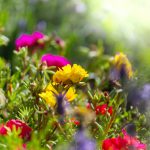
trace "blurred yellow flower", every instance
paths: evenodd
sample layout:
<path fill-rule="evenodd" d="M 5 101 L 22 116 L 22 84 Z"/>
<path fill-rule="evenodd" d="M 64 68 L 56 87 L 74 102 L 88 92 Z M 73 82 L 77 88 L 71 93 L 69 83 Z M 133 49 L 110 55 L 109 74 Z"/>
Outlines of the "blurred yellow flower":
<path fill-rule="evenodd" d="M 53 81 L 57 83 L 62 83 L 60 82 L 65 83 L 68 81 L 72 81 L 70 82 L 76 83 L 80 82 L 83 78 L 88 77 L 88 73 L 79 65 L 75 64 L 71 67 L 71 65 L 69 64 L 65 66 L 58 70 L 53 76 Z"/>
<path fill-rule="evenodd" d="M 131 64 L 127 57 L 124 53 L 120 53 L 116 54 L 113 61 L 114 65 L 119 72 L 121 71 L 124 66 L 125 72 L 126 74 L 129 79 L 133 76 L 133 73 Z"/>
<path fill-rule="evenodd" d="M 65 98 L 69 101 L 71 101 L 75 99 L 77 95 L 78 94 L 75 94 L 76 91 L 74 87 L 70 87 L 65 96 Z"/>
<path fill-rule="evenodd" d="M 70 78 L 71 72 L 72 68 L 71 70 L 71 65 L 69 64 L 63 67 L 61 68 L 63 69 L 60 69 L 55 73 L 53 77 L 53 81 L 57 83 L 64 82 L 68 80 Z"/>
<path fill-rule="evenodd" d="M 59 96 L 59 94 L 62 94 L 60 93 L 58 93 L 58 91 L 54 88 L 52 84 L 51 83 L 45 88 L 44 92 L 40 93 L 39 96 L 46 101 L 46 102 L 50 107 L 54 107 L 56 104 L 57 100 L 57 96 Z M 65 93 L 64 97 L 67 101 L 71 101 L 75 99 L 77 95 L 78 94 L 75 94 L 76 91 L 74 87 L 70 87 L 66 93 L 64 91 L 62 93 L 63 95 Z"/>

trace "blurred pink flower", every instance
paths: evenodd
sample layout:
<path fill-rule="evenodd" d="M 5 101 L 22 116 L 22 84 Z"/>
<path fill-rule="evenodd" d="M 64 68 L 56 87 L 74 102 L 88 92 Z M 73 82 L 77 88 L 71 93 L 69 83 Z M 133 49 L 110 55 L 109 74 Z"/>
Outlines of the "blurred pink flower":
<path fill-rule="evenodd" d="M 114 150 L 147 150 L 147 145 L 142 143 L 134 136 L 129 135 L 126 131 L 125 129 L 122 130 L 123 134 L 123 137 L 117 136 L 119 137 L 113 138 L 109 138 L 104 140 L 102 145 L 102 149 L 105 150 L 111 150 L 109 149 Z"/>
<path fill-rule="evenodd" d="M 19 51 L 19 48 L 26 47 L 32 47 L 34 45 L 34 41 L 35 41 L 33 37 L 31 35 L 27 34 L 22 34 L 18 39 L 17 38 L 15 42 L 16 48 L 16 50 Z"/>
<path fill-rule="evenodd" d="M 132 149 L 132 147 L 137 150 L 147 150 L 147 148 L 146 144 L 141 143 L 137 138 L 128 134 L 124 128 L 122 131 L 124 136 L 122 137 L 127 141 L 128 147 L 131 147 Z"/>
<path fill-rule="evenodd" d="M 31 36 L 34 38 L 35 42 L 36 41 L 42 38 L 44 38 L 45 35 L 43 33 L 36 31 L 34 33 L 33 32 Z"/>
<path fill-rule="evenodd" d="M 20 48 L 25 47 L 32 48 L 36 46 L 37 46 L 41 45 L 38 43 L 38 40 L 44 38 L 45 35 L 42 33 L 37 31 L 31 34 L 32 35 L 28 34 L 23 34 L 18 38 L 17 38 L 15 42 L 17 52 L 18 51 L 19 51 Z"/>
<path fill-rule="evenodd" d="M 42 62 L 46 62 L 47 64 L 47 66 L 55 66 L 60 68 L 68 64 L 70 64 L 70 63 L 66 58 L 62 56 L 49 54 L 46 54 L 42 56 L 41 60 Z"/>

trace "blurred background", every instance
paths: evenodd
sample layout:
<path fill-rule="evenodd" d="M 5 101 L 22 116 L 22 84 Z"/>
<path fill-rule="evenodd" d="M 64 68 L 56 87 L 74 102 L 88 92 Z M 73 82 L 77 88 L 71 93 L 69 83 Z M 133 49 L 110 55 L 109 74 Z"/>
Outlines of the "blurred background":
<path fill-rule="evenodd" d="M 133 68 L 138 75 L 138 81 L 143 85 L 150 82 L 150 41 L 149 37 L 150 33 L 150 0 L 93 0 L 39 0 L 14 0 L 8 1 L 4 0 L 0 0 L 0 29 L 2 33 L 10 39 L 10 40 L 7 46 L 0 46 L 0 56 L 1 56 L 8 60 L 12 60 L 12 52 L 15 48 L 15 39 L 22 33 L 31 33 L 37 30 L 42 32 L 47 35 L 55 34 L 62 38 L 67 44 L 67 57 L 73 62 L 77 62 L 85 66 L 87 65 L 89 54 L 94 57 L 96 48 L 103 53 L 107 55 L 114 55 L 117 51 L 122 51 L 126 53 L 133 64 Z M 78 57 L 74 57 L 75 53 Z"/>

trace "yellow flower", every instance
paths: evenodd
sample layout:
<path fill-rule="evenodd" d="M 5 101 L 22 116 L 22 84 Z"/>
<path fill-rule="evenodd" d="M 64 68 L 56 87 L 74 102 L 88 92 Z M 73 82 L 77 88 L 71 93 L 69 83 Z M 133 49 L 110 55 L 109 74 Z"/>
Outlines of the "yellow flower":
<path fill-rule="evenodd" d="M 51 107 L 54 107 L 56 104 L 56 98 L 52 92 L 50 91 L 45 91 L 47 92 L 43 92 L 39 94 L 40 97 L 45 100 L 47 104 Z"/>
<path fill-rule="evenodd" d="M 71 73 L 71 65 L 69 64 L 63 67 L 61 68 L 63 69 L 60 69 L 55 73 L 53 77 L 53 81 L 58 83 L 67 81 L 70 77 Z"/>
<path fill-rule="evenodd" d="M 80 66 L 76 64 L 74 64 L 71 68 L 71 65 L 69 64 L 65 66 L 58 70 L 53 76 L 53 81 L 57 83 L 65 83 L 69 81 L 74 82 L 72 83 L 77 83 L 81 81 L 82 80 L 84 79 L 82 78 L 88 77 L 88 73 Z"/>
<path fill-rule="evenodd" d="M 133 76 L 133 73 L 131 64 L 128 59 L 126 55 L 122 53 L 117 53 L 119 54 L 116 54 L 113 61 L 114 65 L 119 72 L 120 72 L 123 67 L 124 67 L 126 74 L 129 79 Z"/>
<path fill-rule="evenodd" d="M 76 64 L 74 64 L 72 68 L 70 79 L 73 83 L 75 83 L 80 82 L 83 78 L 88 77 L 88 75 L 86 71 L 80 66 Z"/>
<path fill-rule="evenodd" d="M 65 98 L 69 101 L 71 101 L 75 99 L 77 95 L 78 94 L 75 94 L 76 91 L 74 87 L 70 87 L 65 96 Z"/>
<path fill-rule="evenodd" d="M 58 94 L 57 90 L 53 87 L 51 83 L 49 83 L 46 88 L 45 91 L 49 91 L 52 92 L 56 94 Z"/>
<path fill-rule="evenodd" d="M 44 92 L 40 93 L 39 96 L 46 101 L 46 102 L 50 107 L 54 107 L 56 104 L 57 100 L 57 96 L 59 96 L 59 94 L 61 94 L 61 93 L 58 93 L 58 91 L 53 87 L 51 83 L 45 88 Z M 74 87 L 70 87 L 64 96 L 64 97 L 67 101 L 71 101 L 75 99 L 77 95 L 78 94 L 75 94 L 76 91 Z M 63 95 L 64 94 L 64 90 L 62 93 Z"/>

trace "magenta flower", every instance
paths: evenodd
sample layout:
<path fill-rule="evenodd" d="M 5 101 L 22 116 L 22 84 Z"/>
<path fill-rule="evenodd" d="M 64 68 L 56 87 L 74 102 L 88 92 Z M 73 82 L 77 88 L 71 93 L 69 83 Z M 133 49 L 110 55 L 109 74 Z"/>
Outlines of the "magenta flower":
<path fill-rule="evenodd" d="M 47 66 L 55 66 L 60 68 L 68 64 L 70 64 L 70 63 L 66 58 L 62 56 L 49 54 L 46 54 L 42 56 L 41 60 L 42 62 L 46 62 L 47 64 Z"/>
<path fill-rule="evenodd" d="M 45 35 L 43 33 L 36 31 L 34 33 L 33 32 L 31 36 L 32 36 L 35 40 L 36 41 L 42 38 L 44 38 Z"/>
<path fill-rule="evenodd" d="M 35 41 L 33 37 L 31 35 L 27 34 L 23 34 L 17 39 L 16 39 L 15 43 L 17 52 L 19 49 L 19 48 L 26 47 L 32 47 L 34 45 L 34 41 Z"/>
<path fill-rule="evenodd" d="M 38 40 L 44 38 L 45 35 L 42 33 L 37 31 L 31 34 L 32 35 L 28 34 L 23 34 L 18 38 L 17 38 L 15 42 L 16 48 L 16 49 L 18 52 L 20 48 L 24 47 L 33 48 L 34 50 L 34 47 L 37 47 L 41 45 L 38 43 Z"/>
<path fill-rule="evenodd" d="M 128 147 L 132 147 L 133 149 L 140 150 L 147 150 L 147 145 L 138 140 L 137 138 L 128 134 L 125 129 L 122 130 L 124 137 L 123 138 L 127 141 Z"/>

